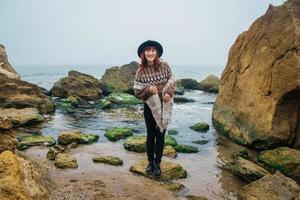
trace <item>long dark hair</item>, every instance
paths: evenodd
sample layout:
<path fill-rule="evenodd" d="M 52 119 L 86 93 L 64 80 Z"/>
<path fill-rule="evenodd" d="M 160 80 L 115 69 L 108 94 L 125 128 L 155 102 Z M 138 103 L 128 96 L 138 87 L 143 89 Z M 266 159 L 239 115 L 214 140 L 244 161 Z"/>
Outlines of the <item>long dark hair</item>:
<path fill-rule="evenodd" d="M 148 63 L 147 65 L 147 60 L 145 55 L 145 51 L 150 49 L 151 48 L 155 48 L 157 53 L 156 52 L 156 56 L 154 60 L 154 70 L 156 73 L 159 69 L 160 61 L 157 49 L 154 47 L 146 47 L 146 49 L 145 47 L 140 55 L 141 61 L 140 67 L 142 72 L 144 72 L 144 68 L 147 67 Z"/>

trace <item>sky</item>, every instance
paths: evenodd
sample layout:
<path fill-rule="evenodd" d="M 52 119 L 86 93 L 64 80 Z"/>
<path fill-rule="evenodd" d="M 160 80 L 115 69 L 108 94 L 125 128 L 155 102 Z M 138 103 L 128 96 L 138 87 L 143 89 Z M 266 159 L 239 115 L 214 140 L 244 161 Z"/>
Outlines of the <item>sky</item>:
<path fill-rule="evenodd" d="M 10 63 L 14 65 L 95 65 L 99 64 L 122 65 L 134 60 L 139 61 L 136 51 L 139 45 L 146 40 L 155 40 L 160 42 L 164 49 L 163 59 L 172 64 L 179 65 L 226 65 L 228 52 L 238 35 L 244 31 L 259 17 L 264 14 L 270 4 L 277 6 L 282 4 L 285 0 L 170 0 L 75 0 L 0 0 L 0 43 L 5 45 Z"/>

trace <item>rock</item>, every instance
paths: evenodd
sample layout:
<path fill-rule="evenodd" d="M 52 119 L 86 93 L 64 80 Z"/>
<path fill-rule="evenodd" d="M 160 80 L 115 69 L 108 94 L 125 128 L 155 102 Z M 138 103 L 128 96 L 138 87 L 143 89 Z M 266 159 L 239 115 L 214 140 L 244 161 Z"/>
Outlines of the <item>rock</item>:
<path fill-rule="evenodd" d="M 47 153 L 47 159 L 51 160 L 55 160 L 56 156 L 60 153 L 63 153 L 64 151 L 65 150 L 62 151 L 57 149 L 53 147 L 51 147 Z"/>
<path fill-rule="evenodd" d="M 4 46 L 0 44 L 0 74 L 7 78 L 18 79 L 20 79 L 20 76 L 11 65 L 8 61 L 8 59 L 5 48 Z"/>
<path fill-rule="evenodd" d="M 175 94 L 180 95 L 184 95 L 184 89 L 185 89 L 181 84 L 179 79 L 177 82 L 176 80 L 176 85 Z"/>
<path fill-rule="evenodd" d="M 300 117 L 299 112 L 300 104 L 300 84 L 299 80 L 300 74 L 300 58 L 299 43 L 300 33 L 299 29 L 300 25 L 300 17 L 299 13 L 300 3 L 296 0 L 289 0 L 277 7 L 270 5 L 266 13 L 255 21 L 248 30 L 240 34 L 230 50 L 228 60 L 220 80 L 219 93 L 216 99 L 213 109 L 213 120 L 216 128 L 222 133 L 238 143 L 260 149 L 270 148 L 284 145 L 296 147 L 300 147 Z"/>
<path fill-rule="evenodd" d="M 191 129 L 199 132 L 207 132 L 209 129 L 209 125 L 205 122 L 199 122 L 197 123 L 192 126 L 190 126 Z"/>
<path fill-rule="evenodd" d="M 186 187 L 183 185 L 183 184 L 175 182 L 170 182 L 168 183 L 164 183 L 162 186 L 166 189 L 172 191 L 178 191 Z"/>
<path fill-rule="evenodd" d="M 175 146 L 174 145 L 174 149 L 178 152 L 183 153 L 197 153 L 199 151 L 197 147 L 192 146 L 184 144 L 179 144 Z"/>
<path fill-rule="evenodd" d="M 79 144 L 90 144 L 98 141 L 99 140 L 99 136 L 94 134 L 84 134 L 79 130 L 70 130 L 68 131 L 62 131 L 59 135 L 57 140 L 59 144 L 65 145 L 70 144 L 74 142 L 78 143 Z"/>
<path fill-rule="evenodd" d="M 43 177 L 37 168 L 30 162 L 21 158 L 9 151 L 5 151 L 0 154 L 0 178 L 1 176 L 0 183 L 0 199 L 6 200 L 21 199 L 28 200 L 26 199 L 34 200 L 49 200 L 49 191 L 47 190 L 46 183 L 43 179 Z"/>
<path fill-rule="evenodd" d="M 137 135 L 139 136 L 131 136 L 126 139 L 123 144 L 126 150 L 140 153 L 145 152 L 146 152 L 146 136 L 142 135 Z"/>
<path fill-rule="evenodd" d="M 299 197 L 300 192 L 299 187 L 295 181 L 283 175 L 279 172 L 277 172 L 273 175 L 268 175 L 263 177 L 258 180 L 251 183 L 245 186 L 239 191 L 238 195 L 238 199 L 241 200 L 251 200 L 255 199 L 264 200 L 284 200 L 299 199 L 300 195 Z"/>
<path fill-rule="evenodd" d="M 200 90 L 200 86 L 198 82 L 194 79 L 188 78 L 184 79 L 180 79 L 180 84 L 186 89 L 196 90 Z"/>
<path fill-rule="evenodd" d="M 78 166 L 76 158 L 75 158 L 72 156 L 67 154 L 59 153 L 55 158 L 55 166 L 58 168 L 77 168 Z"/>
<path fill-rule="evenodd" d="M 112 102 L 106 99 L 101 99 L 96 102 L 96 106 L 101 109 L 107 109 L 111 108 L 112 104 Z"/>
<path fill-rule="evenodd" d="M 34 108 L 30 108 L 16 109 L 15 108 L 3 109 L 0 108 L 0 116 L 2 117 L 10 120 L 13 126 L 19 126 L 31 123 L 38 122 L 42 122 L 44 119 L 42 115 L 40 115 L 38 109 Z"/>
<path fill-rule="evenodd" d="M 4 116 L 0 115 L 0 129 L 11 129 L 13 127 L 13 123 L 12 123 L 11 119 L 10 119 L 6 116 Z"/>
<path fill-rule="evenodd" d="M 192 143 L 199 144 L 203 145 L 209 143 L 209 141 L 207 140 L 195 140 L 197 141 L 192 141 Z"/>
<path fill-rule="evenodd" d="M 218 93 L 219 88 L 220 80 L 217 76 L 213 75 L 210 75 L 203 80 L 199 82 L 200 88 L 200 90 L 211 93 Z"/>
<path fill-rule="evenodd" d="M 173 147 L 177 145 L 177 143 L 176 139 L 172 136 L 168 134 L 165 134 L 165 146 L 168 145 L 173 146 Z"/>
<path fill-rule="evenodd" d="M 248 152 L 246 148 L 240 148 L 234 155 L 235 157 L 239 157 L 237 156 L 247 159 L 249 157 Z"/>
<path fill-rule="evenodd" d="M 35 135 L 29 135 L 27 136 L 21 136 L 17 138 L 19 142 L 17 148 L 19 150 L 24 150 L 30 148 L 28 147 L 37 146 L 51 146 L 55 144 L 57 144 L 56 143 L 55 139 L 51 136 Z"/>
<path fill-rule="evenodd" d="M 167 131 L 169 135 L 177 135 L 178 133 L 178 131 L 177 130 L 173 128 L 174 129 L 170 129 Z"/>
<path fill-rule="evenodd" d="M 172 146 L 168 145 L 164 147 L 163 151 L 163 155 L 170 158 L 176 158 L 177 154 L 176 150 L 172 147 Z"/>
<path fill-rule="evenodd" d="M 95 156 L 94 158 L 93 156 L 93 161 L 96 162 L 100 162 L 116 166 L 118 165 L 122 165 L 123 163 L 123 162 L 120 158 L 113 156 Z"/>
<path fill-rule="evenodd" d="M 195 102 L 195 100 L 184 97 L 174 96 L 174 102 L 177 103 L 184 103 L 191 102 Z"/>
<path fill-rule="evenodd" d="M 74 113 L 76 108 L 78 107 L 79 103 L 80 100 L 78 98 L 71 96 L 70 96 L 66 99 L 62 99 L 57 105 L 57 107 L 69 113 Z"/>
<path fill-rule="evenodd" d="M 45 95 L 37 85 L 33 84 L 23 81 L 17 79 L 3 78 L 2 79 L 0 75 L 0 107 L 5 108 L 15 108 L 19 109 L 26 108 L 36 108 L 42 113 L 48 113 L 54 111 L 54 103 L 50 97 Z"/>
<path fill-rule="evenodd" d="M 273 169 L 278 170 L 287 175 L 299 175 L 300 173 L 300 151 L 295 149 L 293 149 L 286 147 L 278 147 L 278 148 L 271 150 L 267 150 L 260 152 L 258 156 L 258 160 L 263 163 L 266 167 Z"/>
<path fill-rule="evenodd" d="M 229 169 L 236 174 L 244 179 L 245 181 L 250 182 L 254 181 L 262 177 L 271 174 L 263 168 L 241 157 L 236 157 L 233 162 L 229 164 Z"/>
<path fill-rule="evenodd" d="M 141 104 L 142 102 L 141 100 L 137 98 L 133 95 L 124 93 L 111 93 L 106 99 L 111 102 L 117 104 L 128 104 L 132 105 Z"/>
<path fill-rule="evenodd" d="M 95 100 L 99 99 L 102 94 L 100 87 L 101 84 L 99 80 L 90 75 L 78 72 L 79 71 L 70 70 L 67 77 L 63 78 L 56 82 L 50 91 L 51 91 L 52 95 L 58 97 L 63 98 L 67 98 L 71 96 L 84 100 Z"/>
<path fill-rule="evenodd" d="M 110 140 L 112 141 L 116 141 L 133 135 L 133 129 L 124 127 L 117 127 L 107 130 L 106 131 L 104 135 L 106 137 Z"/>
<path fill-rule="evenodd" d="M 78 143 L 74 142 L 73 142 L 67 146 L 67 149 L 77 148 L 79 145 Z"/>
<path fill-rule="evenodd" d="M 8 150 L 8 151 L 15 152 L 16 146 L 17 148 L 18 143 L 17 139 L 16 139 L 11 131 L 12 130 L 0 130 L 0 153 L 1 153 Z"/>
<path fill-rule="evenodd" d="M 188 195 L 186 196 L 187 200 L 209 200 L 205 197 L 199 196 L 190 195 Z"/>
<path fill-rule="evenodd" d="M 112 67 L 108 69 L 106 69 L 104 74 L 101 79 L 101 84 L 102 82 L 101 88 L 103 91 L 104 95 L 106 95 L 110 93 L 123 92 L 131 94 L 134 94 L 133 87 L 133 83 L 135 75 L 139 65 L 138 63 L 134 61 L 126 65 L 124 65 L 120 67 Z"/>
<path fill-rule="evenodd" d="M 130 171 L 134 173 L 139 174 L 143 176 L 161 181 L 165 181 L 167 182 L 176 179 L 182 178 L 186 178 L 187 174 L 186 170 L 184 169 L 178 164 L 171 162 L 166 161 L 162 161 L 160 166 L 162 171 L 161 176 L 158 178 L 152 175 L 148 175 L 145 170 L 148 163 L 149 162 L 145 159 L 142 160 L 137 162 L 130 167 Z"/>

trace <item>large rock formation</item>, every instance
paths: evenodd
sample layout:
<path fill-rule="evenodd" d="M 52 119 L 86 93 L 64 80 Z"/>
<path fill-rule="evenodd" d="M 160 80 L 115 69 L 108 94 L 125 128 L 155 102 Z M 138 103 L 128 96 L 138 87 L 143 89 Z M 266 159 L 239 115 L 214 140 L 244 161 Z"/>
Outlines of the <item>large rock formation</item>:
<path fill-rule="evenodd" d="M 21 81 L 19 76 L 13 68 L 9 63 L 7 57 L 4 46 L 0 45 L 0 107 L 9 108 L 20 108 L 33 107 L 38 109 L 39 111 L 44 113 L 52 111 L 54 108 L 54 104 L 50 97 L 46 96 L 38 86 L 34 84 L 29 83 L 25 81 Z"/>
<path fill-rule="evenodd" d="M 275 7 L 270 5 L 265 15 L 259 18 L 250 26 L 249 30 L 241 33 L 229 51 L 229 58 L 226 67 L 222 74 L 219 92 L 213 110 L 213 120 L 218 129 L 222 131 L 235 141 L 245 145 L 251 145 L 257 148 L 265 148 L 282 144 L 298 147 L 300 146 L 300 34 L 300 1 L 296 0 L 288 0 L 283 5 Z"/>
<path fill-rule="evenodd" d="M 16 199 L 25 200 L 29 199 L 34 200 L 43 200 L 49 199 L 48 193 L 49 193 L 45 185 L 43 178 L 36 168 L 32 164 L 32 163 L 21 158 L 9 151 L 6 151 L 0 154 L 0 199 L 7 200 Z"/>
<path fill-rule="evenodd" d="M 102 89 L 104 94 L 106 95 L 113 92 L 123 92 L 127 93 L 134 94 L 133 87 L 133 83 L 136 71 L 138 68 L 139 64 L 136 62 L 131 62 L 130 64 L 124 65 L 120 67 L 114 67 L 107 69 L 101 79 L 101 83 L 102 83 L 101 89 Z"/>
<path fill-rule="evenodd" d="M 100 88 L 100 81 L 94 77 L 90 75 L 82 73 L 72 70 L 73 71 L 69 71 L 68 76 L 64 78 L 62 78 L 54 84 L 53 88 L 51 90 L 52 95 L 55 96 L 63 98 L 67 98 L 71 96 L 76 97 L 83 100 L 95 100 L 99 99 L 102 94 L 102 92 Z"/>

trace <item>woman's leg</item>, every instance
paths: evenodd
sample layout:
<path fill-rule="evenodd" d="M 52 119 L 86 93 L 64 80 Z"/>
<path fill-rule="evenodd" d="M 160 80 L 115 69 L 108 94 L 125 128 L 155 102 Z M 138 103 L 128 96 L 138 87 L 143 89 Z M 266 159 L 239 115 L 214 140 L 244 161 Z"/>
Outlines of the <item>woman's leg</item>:
<path fill-rule="evenodd" d="M 155 137 L 156 133 L 156 124 L 155 119 L 154 119 L 151 111 L 149 107 L 145 102 L 144 105 L 144 116 L 147 130 L 147 134 L 146 145 L 148 161 L 153 163 L 154 157 Z"/>
<path fill-rule="evenodd" d="M 163 130 L 163 132 L 160 132 L 159 128 L 157 126 L 156 135 L 155 152 L 155 163 L 159 164 L 161 163 L 161 159 L 163 154 L 163 150 L 165 142 L 164 140 L 166 129 Z"/>

